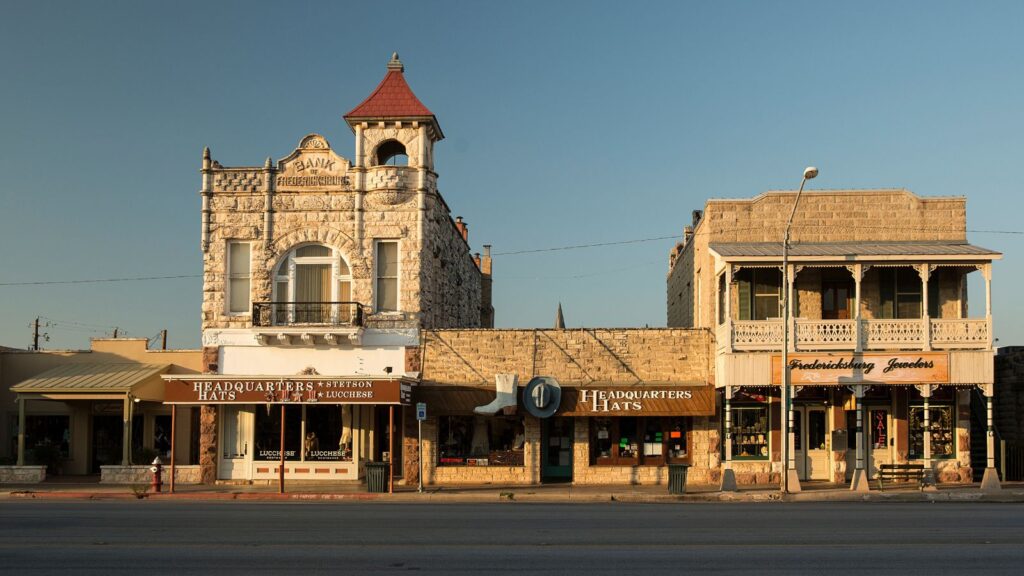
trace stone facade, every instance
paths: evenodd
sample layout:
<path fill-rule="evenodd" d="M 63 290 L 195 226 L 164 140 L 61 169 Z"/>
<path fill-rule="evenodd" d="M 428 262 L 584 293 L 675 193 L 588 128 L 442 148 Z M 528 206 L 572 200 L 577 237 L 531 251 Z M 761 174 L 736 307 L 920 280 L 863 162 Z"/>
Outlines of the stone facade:
<path fill-rule="evenodd" d="M 4 465 L 0 467 L 0 484 L 34 484 L 43 482 L 46 477 L 46 466 L 18 466 Z"/>
<path fill-rule="evenodd" d="M 151 465 L 134 465 L 130 466 L 102 466 L 101 471 L 101 484 L 150 485 L 152 478 Z M 201 484 L 201 467 L 197 465 L 188 465 L 186 466 L 175 466 L 175 484 Z M 162 475 L 163 489 L 168 490 L 170 468 L 165 465 Z"/>
<path fill-rule="evenodd" d="M 902 189 L 889 190 L 823 191 L 804 192 L 792 224 L 791 243 L 805 243 L 871 241 L 966 241 L 966 199 L 962 197 L 921 197 Z M 752 199 L 712 199 L 707 201 L 704 211 L 695 214 L 694 227 L 684 234 L 684 240 L 671 251 L 667 283 L 667 318 L 669 326 L 692 327 L 714 326 L 716 278 L 708 251 L 709 244 L 715 242 L 781 242 L 793 206 L 794 192 L 766 192 Z M 959 301 L 959 294 L 945 293 L 943 311 L 951 317 Z M 870 282 L 866 282 L 864 296 L 869 299 Z M 802 299 L 811 295 L 801 293 Z"/>
<path fill-rule="evenodd" d="M 464 330 L 423 330 L 421 382 L 431 385 L 457 385 L 493 388 L 495 373 L 516 373 L 523 384 L 535 375 L 551 376 L 567 387 L 597 383 L 608 385 L 633 385 L 639 383 L 708 383 L 711 375 L 711 334 L 705 330 L 673 329 L 594 329 L 540 330 L 536 329 Z"/>

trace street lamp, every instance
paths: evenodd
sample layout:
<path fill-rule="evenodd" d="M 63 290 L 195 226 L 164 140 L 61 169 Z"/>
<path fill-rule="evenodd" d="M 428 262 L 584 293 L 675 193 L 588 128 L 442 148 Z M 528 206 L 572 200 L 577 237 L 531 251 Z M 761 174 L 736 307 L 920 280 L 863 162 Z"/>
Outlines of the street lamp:
<path fill-rule="evenodd" d="M 793 421 L 791 385 L 791 378 L 788 355 L 789 341 L 789 324 L 790 312 L 788 270 L 788 257 L 791 227 L 804 186 L 809 179 L 815 178 L 818 174 L 818 169 L 814 167 L 807 167 L 804 171 L 802 180 L 794 202 L 793 207 L 785 228 L 783 248 L 782 284 L 783 314 L 782 372 L 783 380 L 780 393 L 782 412 L 780 416 L 782 427 L 782 448 L 781 457 L 783 466 L 781 475 L 782 489 L 783 493 L 800 491 L 799 479 L 796 473 L 795 467 L 791 467 L 794 456 L 790 441 L 790 433 L 793 427 Z"/>

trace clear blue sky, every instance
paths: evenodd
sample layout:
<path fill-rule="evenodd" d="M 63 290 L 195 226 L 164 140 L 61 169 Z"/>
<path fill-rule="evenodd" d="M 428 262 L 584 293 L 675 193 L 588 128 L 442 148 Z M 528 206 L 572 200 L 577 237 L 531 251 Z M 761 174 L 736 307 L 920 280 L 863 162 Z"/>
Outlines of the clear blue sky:
<path fill-rule="evenodd" d="M 412 89 L 438 117 L 447 137 L 436 149 L 439 185 L 454 213 L 469 221 L 471 245 L 493 244 L 496 252 L 677 235 L 707 197 L 744 197 L 797 186 L 804 165 L 821 168 L 815 188 L 905 187 L 921 195 L 967 195 L 970 229 L 1024 230 L 1021 163 L 1024 134 L 1024 2 L 402 2 L 382 2 L 9 2 L 0 21 L 0 282 L 199 274 L 199 155 L 206 144 L 224 165 L 252 165 L 287 155 L 305 133 L 322 132 L 342 155 L 352 157 L 353 138 L 340 117 L 368 94 L 383 76 L 390 52 L 399 51 Z M 627 245 L 495 258 L 495 303 L 499 327 L 550 326 L 561 300 L 568 326 L 662 326 L 665 322 L 664 280 L 673 239 Z M 36 316 L 120 328 L 133 336 L 149 336 L 167 327 L 173 347 L 199 346 L 200 279 L 31 287 L 0 287 L 0 345 L 28 346 L 30 321 Z M 998 344 L 1024 344 L 1024 301 L 1012 297 L 1024 279 L 1018 263 L 1024 236 L 972 233 L 970 241 L 1006 253 L 993 274 Z M 50 327 L 50 347 L 86 347 L 90 328 L 66 323 Z"/>

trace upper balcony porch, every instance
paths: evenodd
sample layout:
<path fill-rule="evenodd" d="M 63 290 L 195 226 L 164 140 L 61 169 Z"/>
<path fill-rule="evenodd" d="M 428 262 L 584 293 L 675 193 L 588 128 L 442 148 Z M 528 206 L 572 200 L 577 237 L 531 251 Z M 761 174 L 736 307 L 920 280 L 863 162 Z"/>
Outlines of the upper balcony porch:
<path fill-rule="evenodd" d="M 780 244 L 712 244 L 710 248 L 716 263 L 715 333 L 718 351 L 781 351 L 787 335 L 789 351 L 945 350 L 950 349 L 985 350 L 992 349 L 991 262 L 1001 254 L 966 244 L 902 243 L 843 243 L 793 245 L 784 275 Z M 984 316 L 969 317 L 967 302 L 967 275 L 978 270 L 983 277 L 986 294 Z M 786 297 L 792 304 L 784 315 Z"/>

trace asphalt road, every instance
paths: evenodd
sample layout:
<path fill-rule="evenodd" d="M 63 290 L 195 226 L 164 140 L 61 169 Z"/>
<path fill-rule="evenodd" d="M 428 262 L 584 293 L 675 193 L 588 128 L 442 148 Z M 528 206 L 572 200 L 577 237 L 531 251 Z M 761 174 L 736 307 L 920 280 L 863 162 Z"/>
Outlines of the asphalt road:
<path fill-rule="evenodd" d="M 634 574 L 732 573 L 763 574 L 1024 574 L 1024 504 L 929 503 L 589 504 L 409 504 L 80 501 L 9 501 L 0 502 L 0 573 L 165 574 L 215 573 L 220 574 L 473 574 L 519 572 L 542 574 Z"/>

